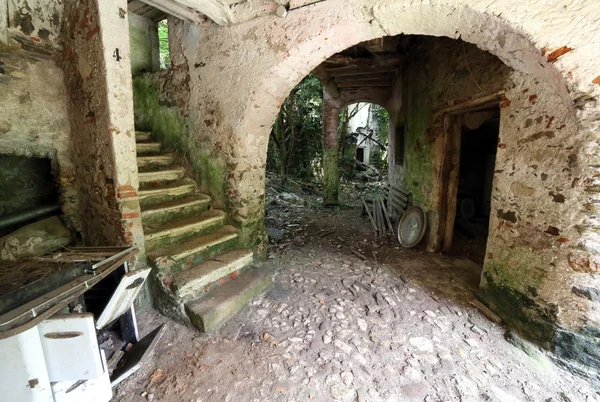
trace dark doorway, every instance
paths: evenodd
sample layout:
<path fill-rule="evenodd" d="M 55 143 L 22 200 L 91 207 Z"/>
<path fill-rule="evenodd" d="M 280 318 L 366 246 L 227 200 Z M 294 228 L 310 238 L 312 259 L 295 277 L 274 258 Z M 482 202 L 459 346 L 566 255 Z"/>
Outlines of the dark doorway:
<path fill-rule="evenodd" d="M 465 115 L 462 120 L 459 171 L 456 210 L 453 239 L 453 252 L 466 257 L 478 264 L 483 265 L 487 241 L 491 203 L 491 199 L 500 121 L 498 108 Z"/>
<path fill-rule="evenodd" d="M 364 162 L 364 148 L 357 148 L 356 151 L 356 159 L 360 162 Z"/>

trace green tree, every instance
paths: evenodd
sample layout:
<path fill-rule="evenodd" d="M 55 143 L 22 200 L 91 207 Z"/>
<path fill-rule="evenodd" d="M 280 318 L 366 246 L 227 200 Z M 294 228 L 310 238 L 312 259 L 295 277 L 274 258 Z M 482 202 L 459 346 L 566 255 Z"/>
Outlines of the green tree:
<path fill-rule="evenodd" d="M 294 88 L 284 102 L 272 128 L 270 139 L 267 166 L 268 170 L 277 170 L 281 176 L 283 182 L 288 174 L 302 178 L 312 178 L 315 174 L 315 161 L 320 159 L 322 151 L 322 88 L 318 79 L 312 75 L 308 75 Z"/>

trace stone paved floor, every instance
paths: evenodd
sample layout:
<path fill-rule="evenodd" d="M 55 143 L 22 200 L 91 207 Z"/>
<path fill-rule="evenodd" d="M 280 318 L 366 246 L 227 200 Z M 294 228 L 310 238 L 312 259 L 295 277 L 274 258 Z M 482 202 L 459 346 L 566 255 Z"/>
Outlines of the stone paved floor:
<path fill-rule="evenodd" d="M 548 356 L 534 347 L 515 347 L 505 339 L 506 330 L 490 321 L 471 305 L 473 288 L 478 282 L 478 266 L 466 260 L 401 249 L 391 240 L 374 241 L 354 209 L 313 218 L 299 219 L 289 225 L 295 229 L 283 246 L 273 246 L 272 257 L 264 264 L 276 270 L 273 288 L 230 321 L 217 335 L 205 336 L 175 324 L 170 325 L 155 353 L 153 361 L 116 390 L 114 401 L 141 401 L 149 399 L 165 401 L 375 401 L 599 401 L 598 395 L 587 382 L 557 367 Z M 142 317 L 143 331 L 152 328 L 166 319 L 149 310 Z M 349 252 L 351 248 L 367 256 L 366 262 Z M 332 226 L 337 231 L 323 237 Z M 155 372 L 155 382 L 148 380 Z"/>

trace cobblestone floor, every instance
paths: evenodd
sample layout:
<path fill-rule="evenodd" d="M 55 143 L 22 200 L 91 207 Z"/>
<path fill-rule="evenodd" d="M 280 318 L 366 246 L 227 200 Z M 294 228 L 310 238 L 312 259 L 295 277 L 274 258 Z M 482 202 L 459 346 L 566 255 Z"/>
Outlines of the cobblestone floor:
<path fill-rule="evenodd" d="M 206 336 L 172 323 L 159 344 L 151 362 L 115 391 L 115 401 L 469 401 L 596 401 L 600 399 L 589 383 L 555 365 L 547 354 L 509 335 L 503 327 L 490 321 L 472 306 L 472 291 L 477 287 L 480 267 L 468 260 L 401 249 L 390 239 L 373 241 L 373 234 L 363 228 L 364 223 L 356 210 L 344 210 L 313 218 L 304 217 L 290 222 L 290 233 L 284 242 L 272 247 L 271 257 L 264 265 L 276 270 L 273 288 L 236 316 L 216 334 Z M 166 320 L 152 310 L 142 314 L 142 330 L 147 330 Z M 357 257 L 351 249 L 365 256 L 367 261 Z M 155 382 L 149 379 L 154 372 Z"/>

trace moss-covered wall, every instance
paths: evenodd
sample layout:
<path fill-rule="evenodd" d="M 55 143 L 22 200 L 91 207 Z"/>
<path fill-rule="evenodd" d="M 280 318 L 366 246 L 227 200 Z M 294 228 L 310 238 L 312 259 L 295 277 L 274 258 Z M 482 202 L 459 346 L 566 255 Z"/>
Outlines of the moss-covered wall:
<path fill-rule="evenodd" d="M 414 64 L 407 68 L 407 78 L 406 83 L 404 107 L 405 134 L 405 162 L 404 183 L 405 187 L 412 195 L 413 204 L 422 208 L 427 212 L 432 211 L 433 201 L 433 192 L 436 173 L 434 168 L 435 158 L 432 143 L 432 138 L 427 135 L 433 119 L 433 111 L 432 98 L 430 93 L 431 89 L 427 87 L 427 77 L 422 69 L 418 65 Z"/>
<path fill-rule="evenodd" d="M 157 76 L 149 75 L 144 75 L 133 78 L 134 112 L 134 117 L 136 130 L 147 131 L 152 132 L 153 139 L 159 141 L 165 146 L 174 150 L 184 152 L 184 140 L 188 135 L 188 130 L 185 119 L 182 115 L 181 111 L 175 107 L 170 106 L 165 102 L 160 100 L 160 85 Z"/>
<path fill-rule="evenodd" d="M 391 176 L 395 181 L 397 175 L 402 175 L 400 180 L 411 194 L 413 204 L 424 209 L 428 218 L 428 233 L 424 243 L 433 251 L 439 244 L 439 238 L 436 234 L 444 216 L 438 209 L 441 204 L 441 182 L 444 138 L 443 117 L 435 113 L 436 110 L 455 102 L 459 102 L 497 92 L 504 86 L 509 70 L 500 60 L 490 54 L 480 50 L 476 46 L 452 39 L 415 36 L 410 39 L 406 64 L 403 68 L 403 87 L 394 91 L 394 97 L 402 96 L 401 111 L 394 124 L 404 124 L 405 148 L 405 159 L 404 168 L 393 167 Z M 391 104 L 398 104 L 397 100 L 392 99 Z M 394 160 L 394 154 L 389 157 Z"/>
<path fill-rule="evenodd" d="M 187 116 L 185 102 L 182 101 L 187 98 L 187 89 L 184 82 L 179 82 L 177 86 L 172 85 L 176 72 L 167 70 L 162 72 L 153 74 L 144 74 L 133 79 L 134 107 L 134 114 L 136 129 L 151 132 L 153 139 L 162 143 L 167 149 L 171 149 L 184 160 L 189 169 L 189 173 L 197 180 L 201 190 L 213 197 L 213 205 L 217 207 L 227 207 L 226 190 L 226 175 L 224 165 L 221 159 L 213 157 L 210 151 L 203 149 L 196 135 L 193 123 Z"/>
<path fill-rule="evenodd" d="M 590 205 L 582 212 L 576 200 L 587 199 L 583 187 L 588 181 L 581 161 L 586 134 L 579 131 L 571 105 L 562 101 L 551 83 L 543 82 L 525 74 L 511 71 L 499 60 L 473 46 L 446 39 L 422 38 L 410 45 L 410 63 L 405 67 L 404 80 L 403 113 L 406 125 L 406 168 L 403 180 L 413 196 L 414 203 L 424 208 L 431 220 L 431 231 L 445 217 L 439 216 L 442 199 L 441 167 L 444 156 L 443 141 L 444 136 L 443 115 L 435 110 L 460 102 L 505 90 L 505 98 L 500 104 L 500 132 L 492 194 L 492 212 L 480 293 L 482 300 L 501 316 L 510 327 L 562 357 L 596 367 L 600 366 L 600 323 L 595 314 L 593 291 L 585 290 L 598 288 L 596 276 L 600 265 L 594 255 L 596 251 L 582 237 L 590 226 L 584 223 L 586 213 L 596 214 L 598 209 Z"/>
<path fill-rule="evenodd" d="M 128 13 L 129 25 L 129 32 L 131 55 L 131 71 L 133 76 L 146 72 L 154 72 L 160 69 L 158 33 L 157 26 L 153 21 L 149 19 L 130 12 Z"/>

